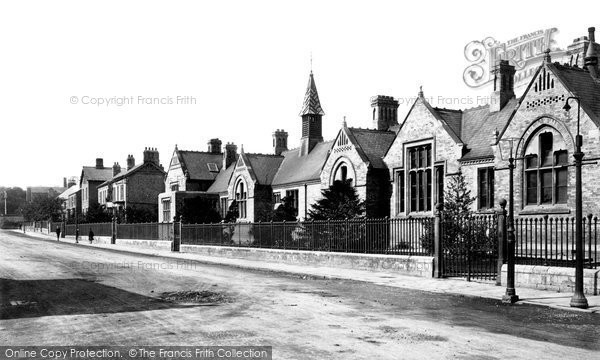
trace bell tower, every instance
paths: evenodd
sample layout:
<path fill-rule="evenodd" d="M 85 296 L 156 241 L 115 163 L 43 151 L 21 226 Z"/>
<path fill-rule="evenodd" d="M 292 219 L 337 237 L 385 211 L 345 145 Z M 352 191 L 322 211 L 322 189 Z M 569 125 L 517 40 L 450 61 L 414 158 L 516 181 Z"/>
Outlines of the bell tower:
<path fill-rule="evenodd" d="M 325 114 L 321 106 L 313 74 L 311 71 L 300 115 L 302 119 L 302 131 L 300 155 L 303 156 L 308 154 L 314 147 L 318 143 L 323 141 L 322 132 L 322 116 Z"/>

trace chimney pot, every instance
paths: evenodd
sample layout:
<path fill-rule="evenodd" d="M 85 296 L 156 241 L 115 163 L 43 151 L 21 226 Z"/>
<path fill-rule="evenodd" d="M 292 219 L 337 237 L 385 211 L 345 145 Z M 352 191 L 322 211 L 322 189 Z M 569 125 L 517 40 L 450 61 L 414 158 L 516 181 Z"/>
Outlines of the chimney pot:
<path fill-rule="evenodd" d="M 96 161 L 96 168 L 100 169 L 104 167 L 103 164 L 103 159 L 101 158 L 97 158 Z"/>
<path fill-rule="evenodd" d="M 588 37 L 590 42 L 593 43 L 595 42 L 595 27 L 589 27 L 588 30 Z"/>

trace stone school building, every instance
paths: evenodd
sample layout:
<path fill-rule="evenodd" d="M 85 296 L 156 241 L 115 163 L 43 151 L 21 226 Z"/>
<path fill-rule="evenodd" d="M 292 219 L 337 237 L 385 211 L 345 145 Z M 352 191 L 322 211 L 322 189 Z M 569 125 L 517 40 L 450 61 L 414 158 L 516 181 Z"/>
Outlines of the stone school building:
<path fill-rule="evenodd" d="M 305 219 L 311 207 L 335 180 L 349 179 L 366 205 L 366 216 L 370 218 L 420 216 L 431 216 L 436 203 L 443 202 L 444 191 L 453 175 L 463 174 L 476 200 L 472 210 L 484 213 L 498 207 L 499 199 L 508 198 L 508 150 L 512 145 L 513 156 L 517 158 L 514 181 L 515 215 L 548 214 L 571 214 L 575 207 L 575 172 L 572 166 L 578 123 L 578 104 L 580 108 L 579 128 L 583 138 L 583 151 L 588 159 L 600 157 L 600 85 L 598 63 L 599 46 L 595 41 L 594 29 L 590 27 L 588 37 L 579 38 L 575 63 L 563 64 L 552 62 L 548 51 L 523 95 L 517 99 L 514 90 L 515 67 L 503 60 L 497 66 L 490 105 L 458 110 L 433 107 L 420 92 L 402 123 L 398 123 L 398 102 L 390 96 L 376 96 L 371 99 L 373 125 L 368 129 L 348 127 L 345 122 L 332 140 L 324 140 L 322 129 L 325 114 L 318 95 L 314 74 L 310 73 L 299 122 L 302 132 L 298 148 L 288 149 L 288 133 L 280 128 L 273 133 L 273 154 L 252 154 L 229 143 L 227 151 L 221 151 L 220 144 L 209 144 L 209 152 L 189 156 L 176 150 L 166 177 L 167 193 L 159 195 L 159 219 L 170 222 L 176 211 L 172 192 L 178 192 L 179 196 L 201 196 L 213 198 L 223 216 L 234 200 L 238 203 L 238 222 L 266 221 L 264 214 L 278 206 L 285 197 L 291 199 L 298 218 Z M 597 163 L 584 164 L 584 213 L 600 214 L 600 169 Z M 578 98 L 570 101 L 571 110 L 566 112 L 563 108 L 568 97 Z M 197 177 L 203 186 L 191 186 Z"/>

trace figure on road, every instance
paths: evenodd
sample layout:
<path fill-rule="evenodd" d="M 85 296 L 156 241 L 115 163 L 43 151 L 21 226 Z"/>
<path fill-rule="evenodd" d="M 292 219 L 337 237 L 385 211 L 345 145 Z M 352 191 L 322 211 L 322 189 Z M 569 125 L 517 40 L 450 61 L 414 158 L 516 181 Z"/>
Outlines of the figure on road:
<path fill-rule="evenodd" d="M 88 237 L 90 244 L 91 244 L 94 239 L 94 233 L 91 228 L 89 230 Z"/>
<path fill-rule="evenodd" d="M 59 226 L 57 226 L 55 232 L 56 230 L 57 240 L 58 241 L 60 241 L 61 227 Z"/>

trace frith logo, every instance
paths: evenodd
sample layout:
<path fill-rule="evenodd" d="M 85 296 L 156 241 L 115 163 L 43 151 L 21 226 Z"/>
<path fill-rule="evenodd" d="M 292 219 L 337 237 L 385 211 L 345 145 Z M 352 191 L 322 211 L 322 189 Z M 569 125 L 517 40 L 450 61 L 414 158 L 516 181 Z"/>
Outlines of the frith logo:
<path fill-rule="evenodd" d="M 472 41 L 465 46 L 464 51 L 465 57 L 470 64 L 464 71 L 463 78 L 466 85 L 473 88 L 479 88 L 492 82 L 494 77 L 493 70 L 499 60 L 507 60 L 516 68 L 515 79 L 515 88 L 528 82 L 543 59 L 544 53 L 547 49 L 551 51 L 553 58 L 556 54 L 559 58 L 564 55 L 564 51 L 556 47 L 553 37 L 558 31 L 555 27 L 544 30 L 540 30 L 514 38 L 503 43 L 499 42 L 492 37 L 488 37 L 480 41 L 478 40 Z"/>

